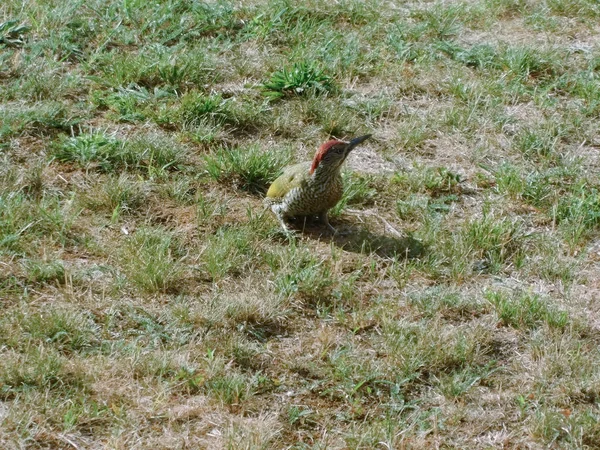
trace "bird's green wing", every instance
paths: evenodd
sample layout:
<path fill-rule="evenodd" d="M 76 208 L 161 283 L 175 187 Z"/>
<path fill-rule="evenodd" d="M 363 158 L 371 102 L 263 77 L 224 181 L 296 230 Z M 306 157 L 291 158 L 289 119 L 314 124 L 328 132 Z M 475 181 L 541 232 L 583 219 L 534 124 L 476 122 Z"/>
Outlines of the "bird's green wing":
<path fill-rule="evenodd" d="M 310 162 L 304 162 L 298 164 L 286 167 L 283 172 L 271 185 L 266 195 L 269 198 L 282 198 L 292 189 L 300 186 L 309 176 Z"/>

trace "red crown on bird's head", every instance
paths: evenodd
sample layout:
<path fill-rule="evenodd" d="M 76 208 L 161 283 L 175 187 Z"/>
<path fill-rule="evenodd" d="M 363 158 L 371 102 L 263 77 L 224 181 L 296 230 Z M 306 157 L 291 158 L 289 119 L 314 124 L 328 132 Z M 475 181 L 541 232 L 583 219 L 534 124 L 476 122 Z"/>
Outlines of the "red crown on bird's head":
<path fill-rule="evenodd" d="M 324 156 L 330 149 L 332 147 L 338 144 L 345 144 L 345 142 L 338 140 L 331 140 L 322 144 L 316 152 L 314 157 L 312 163 L 309 173 L 312 175 L 322 160 Z"/>

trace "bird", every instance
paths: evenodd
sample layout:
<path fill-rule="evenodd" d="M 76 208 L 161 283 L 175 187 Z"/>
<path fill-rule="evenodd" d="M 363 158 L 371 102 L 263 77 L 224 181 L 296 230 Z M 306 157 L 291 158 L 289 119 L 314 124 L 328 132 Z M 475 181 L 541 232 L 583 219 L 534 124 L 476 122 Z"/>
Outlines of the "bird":
<path fill-rule="evenodd" d="M 325 225 L 332 234 L 338 232 L 330 224 L 328 218 L 328 211 L 338 203 L 342 197 L 343 191 L 343 184 L 340 170 L 343 163 L 352 150 L 372 135 L 368 134 L 353 139 L 348 142 L 335 139 L 323 143 L 316 152 L 312 161 L 307 161 L 284 168 L 283 173 L 270 185 L 265 198 L 265 206 L 270 208 L 279 221 L 284 232 L 291 234 L 285 219 L 298 216 L 318 216 L 321 223 Z"/>

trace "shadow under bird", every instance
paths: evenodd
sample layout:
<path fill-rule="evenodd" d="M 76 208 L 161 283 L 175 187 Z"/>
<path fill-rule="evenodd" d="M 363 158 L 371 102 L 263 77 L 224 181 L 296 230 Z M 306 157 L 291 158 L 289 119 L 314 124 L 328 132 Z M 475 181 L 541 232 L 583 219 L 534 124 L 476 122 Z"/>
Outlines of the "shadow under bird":
<path fill-rule="evenodd" d="M 333 233 L 337 232 L 330 224 L 328 220 L 328 210 L 335 206 L 342 198 L 343 190 L 343 184 L 340 170 L 343 163 L 352 150 L 371 136 L 370 134 L 355 138 L 348 142 L 337 140 L 331 140 L 324 143 L 317 151 L 312 161 L 308 161 L 286 167 L 283 172 L 271 185 L 266 195 L 265 204 L 269 206 L 280 222 L 284 232 L 289 233 L 289 229 L 285 221 L 290 217 L 305 216 L 319 216 L 320 221 Z"/>

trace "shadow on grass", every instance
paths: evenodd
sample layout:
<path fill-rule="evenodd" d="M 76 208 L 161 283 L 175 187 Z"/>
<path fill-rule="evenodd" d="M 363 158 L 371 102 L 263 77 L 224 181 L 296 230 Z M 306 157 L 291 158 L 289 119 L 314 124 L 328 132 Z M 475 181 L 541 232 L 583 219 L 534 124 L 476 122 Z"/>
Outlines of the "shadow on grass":
<path fill-rule="evenodd" d="M 391 258 L 417 258 L 424 255 L 426 248 L 422 242 L 410 236 L 397 237 L 393 235 L 375 233 L 362 226 L 347 222 L 336 224 L 338 232 L 333 235 L 327 231 L 325 226 L 310 218 L 300 218 L 290 223 L 293 228 L 307 237 L 320 240 L 329 243 L 331 242 L 335 245 L 349 252 L 367 254 L 374 253 L 382 257 Z"/>
<path fill-rule="evenodd" d="M 411 258 L 416 258 L 422 256 L 425 251 L 424 245 L 416 239 L 409 236 L 401 237 L 396 237 L 388 235 L 377 234 L 363 228 L 354 228 L 354 229 L 342 232 L 330 237 L 331 241 L 337 246 L 351 252 L 358 253 L 374 253 L 382 257 Z"/>

